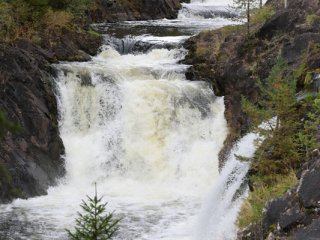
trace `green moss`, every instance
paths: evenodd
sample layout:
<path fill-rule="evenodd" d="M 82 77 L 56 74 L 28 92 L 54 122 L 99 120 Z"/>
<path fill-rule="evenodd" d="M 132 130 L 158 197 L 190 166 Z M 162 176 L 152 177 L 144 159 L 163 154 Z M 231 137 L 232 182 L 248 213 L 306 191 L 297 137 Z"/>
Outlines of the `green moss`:
<path fill-rule="evenodd" d="M 310 85 L 312 83 L 313 79 L 313 73 L 312 72 L 308 72 L 306 75 L 306 76 L 304 80 L 304 85 L 307 86 L 305 85 Z"/>
<path fill-rule="evenodd" d="M 319 16 L 315 14 L 309 14 L 311 15 L 307 15 L 306 20 L 306 24 L 308 27 L 312 27 L 315 22 L 315 21 L 320 20 L 320 16 Z"/>
<path fill-rule="evenodd" d="M 252 24 L 257 24 L 266 22 L 269 18 L 275 14 L 275 10 L 270 6 L 264 6 L 264 7 L 254 10 L 251 20 Z"/>
<path fill-rule="evenodd" d="M 14 187 L 12 178 L 8 170 L 6 165 L 2 162 L 0 162 L 0 192 L 5 193 L 6 197 L 9 198 L 13 197 L 17 197 L 21 196 L 21 192 L 16 188 Z"/>
<path fill-rule="evenodd" d="M 89 34 L 95 37 L 100 38 L 101 36 L 101 34 L 92 29 L 91 28 L 88 32 L 88 34 Z"/>

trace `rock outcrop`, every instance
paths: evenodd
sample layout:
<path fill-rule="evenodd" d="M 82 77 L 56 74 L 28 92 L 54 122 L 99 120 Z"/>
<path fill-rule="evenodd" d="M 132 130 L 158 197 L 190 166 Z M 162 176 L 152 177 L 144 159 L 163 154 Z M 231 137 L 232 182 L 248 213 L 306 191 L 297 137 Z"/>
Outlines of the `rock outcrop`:
<path fill-rule="evenodd" d="M 267 4 L 273 7 L 276 13 L 264 22 L 255 23 L 252 27 L 252 33 L 250 37 L 247 37 L 243 29 L 235 26 L 202 33 L 188 41 L 185 46 L 190 51 L 184 62 L 192 66 L 187 74 L 188 79 L 202 80 L 211 82 L 217 96 L 225 96 L 226 113 L 225 114 L 231 133 L 228 140 L 231 142 L 236 137 L 246 132 L 247 120 L 241 109 L 241 96 L 245 96 L 252 101 L 258 101 L 259 95 L 257 84 L 258 79 L 263 80 L 267 78 L 272 67 L 280 56 L 286 60 L 291 68 L 296 68 L 303 67 L 302 72 L 298 77 L 300 89 L 305 88 L 305 72 L 310 72 L 313 77 L 320 69 L 320 52 L 319 48 L 320 38 L 320 2 L 317 0 L 296 0 L 288 1 L 289 5 L 287 9 L 283 9 L 283 5 L 281 1 L 273 0 L 269 0 Z M 312 87 L 312 84 L 318 85 L 310 82 L 308 87 Z"/>
<path fill-rule="evenodd" d="M 246 96 L 251 102 L 258 102 L 260 97 L 258 85 L 258 80 L 264 81 L 268 76 L 271 69 L 279 57 L 283 58 L 294 72 L 298 82 L 298 89 L 304 96 L 304 92 L 319 92 L 320 76 L 320 2 L 316 0 L 294 0 L 288 1 L 288 8 L 284 9 L 282 1 L 274 0 L 269 0 L 267 4 L 275 10 L 275 14 L 262 22 L 255 23 L 252 27 L 252 33 L 249 38 L 245 33 L 245 28 L 231 26 L 213 31 L 204 32 L 186 42 L 185 47 L 190 51 L 184 63 L 192 65 L 186 76 L 191 80 L 203 80 L 211 83 L 217 96 L 225 96 L 226 110 L 225 114 L 230 130 L 230 134 L 220 157 L 223 165 L 223 158 L 231 147 L 234 140 L 238 137 L 247 132 L 248 122 L 246 115 L 241 110 L 241 96 Z M 297 174 L 300 181 L 299 185 L 291 189 L 282 197 L 273 200 L 266 205 L 262 221 L 250 226 L 240 234 L 238 239 L 300 239 L 320 239 L 320 174 L 319 167 L 320 161 L 319 157 L 315 157 L 312 161 L 306 164 Z"/>
<path fill-rule="evenodd" d="M 250 226 L 239 235 L 239 239 L 247 240 L 260 239 L 291 239 L 296 240 L 315 239 L 319 239 L 320 235 L 320 192 L 319 188 L 320 178 L 320 157 L 316 156 L 313 160 L 305 164 L 298 173 L 299 183 L 298 185 L 288 191 L 283 197 L 275 199 L 267 203 L 261 222 Z"/>
<path fill-rule="evenodd" d="M 66 32 L 60 36 L 44 38 L 41 44 L 43 48 L 26 40 L 21 40 L 11 45 L 3 43 L 0 44 L 0 110 L 6 113 L 11 121 L 15 122 L 21 126 L 23 132 L 16 134 L 7 133 L 4 138 L 0 140 L 0 203 L 7 202 L 17 197 L 24 198 L 44 194 L 49 186 L 54 184 L 57 178 L 64 175 L 64 162 L 61 157 L 65 151 L 59 135 L 57 105 L 54 93 L 54 82 L 50 74 L 52 70 L 50 64 L 62 60 L 88 60 L 90 54 L 95 54 L 100 45 L 100 38 L 89 34 Z M 54 41 L 54 45 L 47 44 Z"/>
<path fill-rule="evenodd" d="M 179 10 L 181 6 L 180 0 L 136 0 L 128 1 L 106 0 L 98 0 L 98 8 L 94 11 L 92 11 L 91 16 L 93 22 L 115 22 L 119 21 L 142 20 L 160 19 L 164 18 L 171 19 L 176 18 Z"/>

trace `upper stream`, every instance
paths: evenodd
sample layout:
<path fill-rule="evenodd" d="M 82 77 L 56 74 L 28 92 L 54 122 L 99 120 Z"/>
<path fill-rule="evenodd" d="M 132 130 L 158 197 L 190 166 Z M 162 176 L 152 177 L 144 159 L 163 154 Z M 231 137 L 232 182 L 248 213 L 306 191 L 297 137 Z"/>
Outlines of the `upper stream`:
<path fill-rule="evenodd" d="M 208 83 L 185 80 L 185 72 L 188 66 L 179 63 L 187 53 L 182 44 L 189 37 L 205 29 L 212 29 L 235 23 L 232 19 L 236 13 L 228 8 L 228 1 L 219 0 L 193 1 L 189 4 L 184 4 L 177 20 L 165 20 L 114 23 L 93 26 L 104 34 L 105 41 L 99 54 L 89 62 L 63 62 L 57 65 L 56 90 L 60 116 L 60 133 L 66 149 L 65 161 L 66 175 L 57 186 L 50 188 L 47 195 L 26 200 L 15 200 L 12 204 L 0 206 L 0 239 L 33 239 L 38 240 L 67 239 L 65 228 L 72 228 L 82 199 L 93 195 L 95 181 L 98 188 L 98 194 L 104 196 L 104 200 L 108 202 L 108 211 L 115 211 L 116 216 L 123 218 L 116 240 L 212 240 L 235 239 L 236 229 L 235 220 L 245 188 L 241 188 L 248 168 L 246 164 L 239 162 L 233 157 L 233 153 L 249 156 L 253 154 L 255 136 L 251 134 L 243 138 L 234 150 L 220 174 L 218 170 L 218 154 L 228 133 L 224 112 L 225 108 L 223 98 L 215 96 Z"/>

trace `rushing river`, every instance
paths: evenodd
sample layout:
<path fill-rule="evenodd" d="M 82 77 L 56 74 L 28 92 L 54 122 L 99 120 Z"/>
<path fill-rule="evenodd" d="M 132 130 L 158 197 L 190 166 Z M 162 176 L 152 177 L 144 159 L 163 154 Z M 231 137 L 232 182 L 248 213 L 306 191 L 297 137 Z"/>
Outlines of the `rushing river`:
<path fill-rule="evenodd" d="M 227 7 L 227 1 L 218 0 L 205 1 L 195 1 L 184 5 L 177 20 L 146 21 L 96 25 L 97 29 L 105 34 L 105 43 L 101 48 L 101 52 L 89 62 L 82 63 L 74 62 L 57 64 L 56 88 L 60 117 L 60 131 L 66 150 L 65 161 L 67 173 L 58 186 L 48 189 L 48 195 L 26 200 L 16 200 L 12 204 L 0 206 L 0 239 L 33 239 L 38 240 L 67 239 L 65 228 L 72 228 L 82 199 L 87 195 L 92 195 L 94 190 L 93 182 L 97 182 L 99 196 L 103 195 L 110 211 L 115 210 L 117 216 L 123 218 L 119 232 L 115 239 L 134 240 L 212 240 L 235 239 L 235 221 L 243 193 L 240 189 L 247 170 L 247 165 L 236 161 L 232 155 L 221 173 L 218 172 L 218 156 L 228 132 L 224 115 L 224 99 L 215 96 L 208 83 L 187 81 L 185 77 L 185 70 L 189 67 L 178 63 L 186 56 L 186 51 L 182 46 L 183 41 L 204 29 L 215 28 L 234 23 L 231 18 L 236 14 Z M 241 155 L 250 155 L 254 152 L 253 135 L 249 135 L 240 142 Z"/>

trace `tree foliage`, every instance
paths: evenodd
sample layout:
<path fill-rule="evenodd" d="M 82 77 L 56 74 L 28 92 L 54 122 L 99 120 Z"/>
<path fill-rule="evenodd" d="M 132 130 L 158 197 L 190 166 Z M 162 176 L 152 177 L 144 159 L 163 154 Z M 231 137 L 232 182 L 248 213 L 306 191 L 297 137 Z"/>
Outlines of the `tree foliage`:
<path fill-rule="evenodd" d="M 104 240 L 111 239 L 118 230 L 118 225 L 121 219 L 115 219 L 114 214 L 112 213 L 106 213 L 106 209 L 107 203 L 102 202 L 102 197 L 98 198 L 97 194 L 96 185 L 95 188 L 95 196 L 92 198 L 87 195 L 87 201 L 82 201 L 81 207 L 84 213 L 78 213 L 78 218 L 76 219 L 76 223 L 75 232 L 72 233 L 70 230 L 67 230 L 69 238 L 73 240 Z"/>
<path fill-rule="evenodd" d="M 243 98 L 242 105 L 245 112 L 248 115 L 254 130 L 264 137 L 264 140 L 256 154 L 256 161 L 253 165 L 259 173 L 268 173 L 273 172 L 282 173 L 286 173 L 295 168 L 300 164 L 300 158 L 298 150 L 297 152 L 298 142 L 295 136 L 299 126 L 299 113 L 297 105 L 297 101 L 295 96 L 296 82 L 288 71 L 286 63 L 280 59 L 276 65 L 272 69 L 270 74 L 265 83 L 259 82 L 259 87 L 261 94 L 261 99 L 256 105 Z M 260 125 L 263 121 L 265 123 Z"/>
<path fill-rule="evenodd" d="M 71 28 L 79 24 L 85 24 L 89 10 L 93 8 L 96 2 L 93 0 L 0 0 L 0 38 L 5 41 L 10 42 L 20 38 L 26 38 L 31 40 L 40 38 L 41 34 L 50 32 L 66 28 Z"/>
<path fill-rule="evenodd" d="M 312 96 L 305 99 L 305 105 L 307 109 L 307 113 L 303 119 L 302 122 L 302 128 L 296 135 L 298 139 L 299 143 L 299 148 L 301 152 L 302 155 L 306 156 L 307 159 L 311 159 L 313 150 L 318 149 L 320 146 L 316 135 L 320 130 L 320 95 L 316 95 L 315 97 Z"/>

